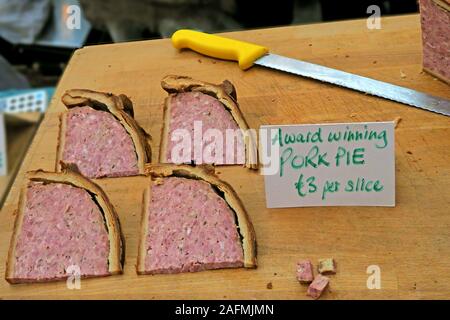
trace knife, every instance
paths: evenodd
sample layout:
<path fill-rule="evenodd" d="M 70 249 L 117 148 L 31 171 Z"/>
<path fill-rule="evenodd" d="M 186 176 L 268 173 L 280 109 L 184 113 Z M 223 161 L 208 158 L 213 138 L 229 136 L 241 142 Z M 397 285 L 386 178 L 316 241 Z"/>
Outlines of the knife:
<path fill-rule="evenodd" d="M 183 29 L 175 32 L 171 38 L 174 48 L 181 49 L 187 48 L 202 54 L 212 57 L 227 60 L 237 61 L 241 70 L 246 70 L 255 64 L 333 84 L 369 94 L 448 116 L 450 116 L 450 100 L 388 83 L 315 64 L 270 53 L 266 47 L 250 43 L 201 32 L 192 30 Z"/>

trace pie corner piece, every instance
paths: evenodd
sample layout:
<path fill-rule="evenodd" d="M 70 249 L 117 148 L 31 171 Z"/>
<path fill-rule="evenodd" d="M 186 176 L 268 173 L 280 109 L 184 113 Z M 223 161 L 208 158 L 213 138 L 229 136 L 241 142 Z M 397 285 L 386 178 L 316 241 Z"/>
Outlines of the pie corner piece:
<path fill-rule="evenodd" d="M 5 280 L 12 284 L 46 282 L 64 280 L 71 275 L 78 275 L 82 278 L 103 277 L 122 273 L 124 260 L 124 245 L 119 220 L 116 212 L 106 195 L 99 186 L 81 175 L 64 168 L 62 172 L 57 173 L 47 172 L 41 170 L 28 172 L 26 176 L 26 181 L 21 191 L 6 265 Z"/>
<path fill-rule="evenodd" d="M 194 79 L 188 76 L 168 75 L 161 80 L 161 87 L 170 95 L 165 99 L 163 113 L 163 120 L 164 124 L 162 128 L 159 158 L 159 163 L 168 163 L 172 162 L 168 158 L 169 140 L 169 129 L 171 113 L 171 103 L 174 96 L 180 93 L 184 93 L 193 92 L 207 95 L 219 101 L 232 118 L 239 128 L 244 133 L 243 140 L 245 148 L 245 157 L 244 166 L 251 169 L 258 169 L 257 138 L 256 133 L 249 129 L 248 124 L 241 111 L 238 103 L 236 90 L 233 84 L 229 81 L 225 80 L 220 84 L 214 84 Z"/>
<path fill-rule="evenodd" d="M 67 111 L 60 114 L 60 121 L 56 163 L 56 171 L 61 172 L 61 162 L 71 162 L 79 167 L 79 171 L 84 175 L 90 178 L 95 178 L 125 176 L 143 174 L 145 163 L 151 162 L 151 149 L 150 145 L 151 137 L 135 120 L 133 106 L 131 100 L 123 94 L 117 95 L 84 89 L 73 89 L 65 91 L 61 99 Z M 88 148 L 92 143 L 92 149 L 87 153 L 94 154 L 99 153 L 97 157 L 85 158 L 82 153 L 84 149 Z M 101 134 L 100 130 L 107 130 L 108 135 Z M 102 124 L 103 129 L 96 124 Z"/>
<path fill-rule="evenodd" d="M 231 186 L 217 177 L 212 166 L 205 165 L 199 166 L 163 164 L 146 165 L 146 173 L 150 178 L 150 184 L 144 192 L 137 264 L 137 274 L 149 274 L 192 272 L 215 269 L 230 268 L 257 268 L 256 249 L 256 238 L 254 229 L 248 214 L 239 198 Z M 176 209 L 177 213 L 173 215 L 178 223 L 170 223 L 171 209 Z M 164 186 L 171 189 L 174 196 L 171 198 Z M 183 189 L 188 195 L 187 199 L 182 196 Z M 198 201 L 196 208 L 193 201 Z M 211 203 L 215 207 L 208 207 Z M 154 229 L 149 230 L 151 224 Z"/>

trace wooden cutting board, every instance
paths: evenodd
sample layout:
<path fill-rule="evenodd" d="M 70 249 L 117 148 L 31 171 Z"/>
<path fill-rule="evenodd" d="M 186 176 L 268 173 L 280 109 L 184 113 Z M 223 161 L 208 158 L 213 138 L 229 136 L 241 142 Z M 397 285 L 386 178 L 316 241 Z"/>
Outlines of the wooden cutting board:
<path fill-rule="evenodd" d="M 234 63 L 210 59 L 188 51 L 176 52 L 168 39 L 86 47 L 75 52 L 59 84 L 51 105 L 42 123 L 0 215 L 0 298 L 162 298 L 305 299 L 306 288 L 295 280 L 295 264 L 298 259 L 309 258 L 316 263 L 319 258 L 334 257 L 338 264 L 338 273 L 331 277 L 331 291 L 323 296 L 329 299 L 401 298 L 450 298 L 450 167 L 450 118 L 321 83 L 257 67 L 244 72 Z M 19 189 L 25 171 L 38 168 L 52 170 L 54 166 L 58 127 L 58 113 L 63 110 L 60 100 L 62 93 L 68 88 L 84 88 L 128 94 L 134 103 L 138 122 L 153 136 L 154 159 L 156 160 L 162 122 L 162 102 L 166 94 L 160 87 L 160 79 L 167 74 L 186 75 L 216 83 L 228 78 L 236 85 L 241 108 L 251 128 L 257 128 L 263 124 L 289 124 L 333 122 L 386 121 L 402 118 L 396 131 L 396 208 L 349 207 L 265 209 L 263 176 L 240 167 L 218 168 L 219 175 L 234 187 L 243 201 L 254 223 L 258 244 L 258 270 L 222 270 L 174 275 L 136 276 L 135 270 L 142 191 L 147 182 L 145 178 L 109 179 L 98 181 L 108 194 L 119 214 L 126 240 L 126 259 L 124 275 L 83 281 L 81 290 L 67 290 L 65 282 L 44 284 L 10 286 L 3 278 Z M 383 18 L 381 30 L 368 30 L 364 20 L 269 29 L 231 33 L 227 36 L 268 46 L 274 52 L 375 78 L 450 98 L 449 86 L 421 72 L 421 41 L 419 15 Z M 368 276 L 365 271 L 369 265 L 378 265 L 381 270 L 381 290 L 368 290 L 366 283 Z"/>

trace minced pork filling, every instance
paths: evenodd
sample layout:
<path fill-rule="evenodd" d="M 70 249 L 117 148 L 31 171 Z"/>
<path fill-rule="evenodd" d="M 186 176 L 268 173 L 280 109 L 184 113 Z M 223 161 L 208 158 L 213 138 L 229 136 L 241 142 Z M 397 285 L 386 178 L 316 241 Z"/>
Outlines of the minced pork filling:
<path fill-rule="evenodd" d="M 206 163 L 209 164 L 241 164 L 245 163 L 245 147 L 243 138 L 243 134 L 235 120 L 219 100 L 200 92 L 185 92 L 174 95 L 171 99 L 168 145 L 166 155 L 168 162 L 175 163 L 189 163 L 192 161 L 198 164 Z M 189 139 L 184 139 L 183 131 L 189 134 Z"/>
<path fill-rule="evenodd" d="M 151 198 L 149 202 L 148 232 L 146 236 L 146 251 L 145 268 L 147 272 L 160 273 L 191 272 L 209 269 L 243 266 L 243 251 L 233 212 L 224 199 L 215 192 L 210 184 L 200 180 L 189 179 L 177 177 L 168 177 L 151 187 Z"/>
<path fill-rule="evenodd" d="M 137 157 L 132 139 L 120 122 L 111 114 L 105 111 L 100 111 L 86 106 L 72 108 L 67 112 L 65 142 L 62 160 L 66 163 L 75 164 L 83 175 L 90 178 L 111 177 L 136 175 L 139 173 Z"/>
<path fill-rule="evenodd" d="M 109 238 L 102 213 L 87 191 L 67 184 L 57 183 L 44 184 L 37 182 L 31 182 L 27 190 L 26 201 L 22 225 L 15 248 L 15 260 L 14 277 L 22 279 L 54 279 L 66 277 L 67 268 L 71 267 L 69 273 L 73 274 L 79 270 L 81 276 L 108 275 Z"/>

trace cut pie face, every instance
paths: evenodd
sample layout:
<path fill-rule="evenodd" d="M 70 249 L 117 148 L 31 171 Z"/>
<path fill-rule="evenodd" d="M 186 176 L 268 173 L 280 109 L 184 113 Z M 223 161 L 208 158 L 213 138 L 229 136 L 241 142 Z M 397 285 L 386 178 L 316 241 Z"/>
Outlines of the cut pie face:
<path fill-rule="evenodd" d="M 139 126 L 133 118 L 133 111 L 131 102 L 123 95 L 118 96 L 86 90 L 68 90 L 61 100 L 69 110 L 61 115 L 61 120 L 57 162 L 57 172 L 61 167 L 61 162 L 71 165 L 75 165 L 84 176 L 92 178 L 131 176 L 143 173 L 145 163 L 150 162 L 151 152 L 147 141 L 149 137 Z"/>
<path fill-rule="evenodd" d="M 106 276 L 122 272 L 123 254 L 123 246 L 118 218 L 112 206 L 106 196 L 100 188 L 79 174 L 67 171 L 60 173 L 51 173 L 40 171 L 28 173 L 27 182 L 22 191 L 7 263 L 6 280 L 11 283 L 38 282 L 54 281 L 66 279 L 70 275 L 78 275 L 82 278 Z"/>
<path fill-rule="evenodd" d="M 256 134 L 250 130 L 238 106 L 234 86 L 228 81 L 224 81 L 220 86 L 180 76 L 167 76 L 162 81 L 162 86 L 169 94 L 165 101 L 164 110 L 164 124 L 160 149 L 160 163 L 184 163 L 226 165 L 240 164 L 253 169 L 257 168 Z"/>
<path fill-rule="evenodd" d="M 145 274 L 194 272 L 203 270 L 223 268 L 256 267 L 256 245 L 254 229 L 242 204 L 230 186 L 217 178 L 209 168 L 184 165 L 177 166 L 171 165 L 151 165 L 148 170 L 152 178 L 151 184 L 144 193 L 143 210 L 138 261 L 138 274 Z"/>

